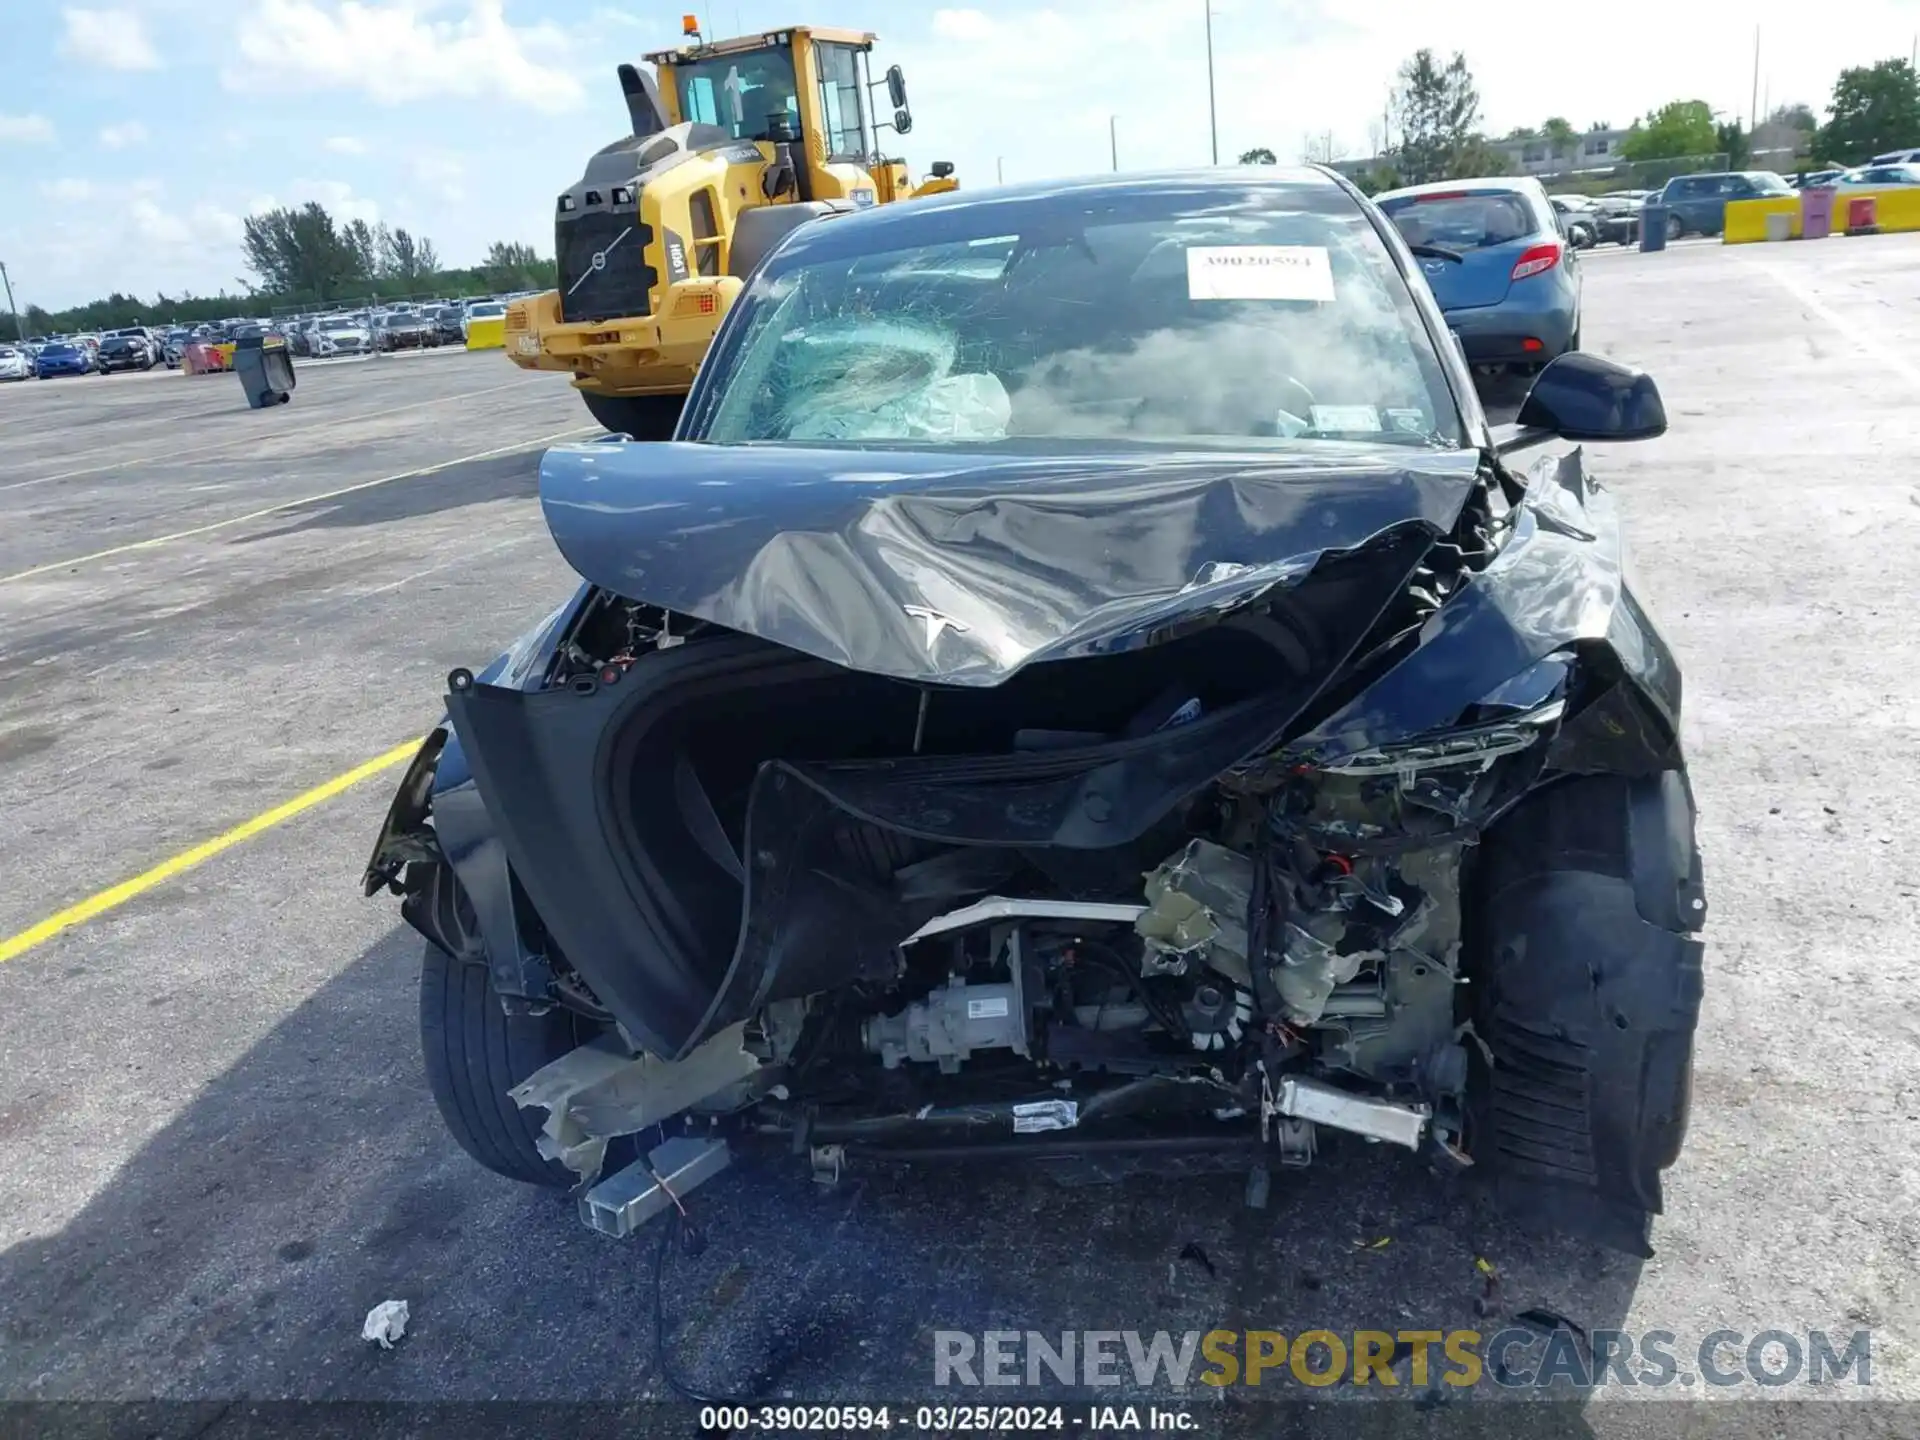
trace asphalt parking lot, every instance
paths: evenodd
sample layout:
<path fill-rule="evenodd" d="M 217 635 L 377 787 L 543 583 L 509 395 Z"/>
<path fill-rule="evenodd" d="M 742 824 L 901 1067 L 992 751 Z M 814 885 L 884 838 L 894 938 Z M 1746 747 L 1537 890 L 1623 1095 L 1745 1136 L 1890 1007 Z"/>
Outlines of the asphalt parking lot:
<path fill-rule="evenodd" d="M 1711 1330 L 1873 1332 L 1871 1387 L 1727 1389 L 1720 1399 L 1920 1398 L 1920 886 L 1908 854 L 1920 784 L 1920 651 L 1911 568 L 1920 533 L 1920 236 L 1584 256 L 1588 348 L 1645 366 L 1664 388 L 1671 433 L 1597 458 L 1626 513 L 1638 585 L 1680 656 L 1712 911 L 1693 1123 L 1647 1262 L 1513 1230 L 1472 1186 L 1444 1186 L 1396 1152 L 1339 1145 L 1309 1172 L 1277 1172 L 1270 1207 L 1251 1211 L 1231 1174 L 1075 1189 L 995 1168 L 854 1175 L 825 1192 L 794 1167 L 742 1165 L 694 1197 L 709 1248 L 672 1264 L 664 1288 L 680 1370 L 712 1387 L 807 1400 L 901 1400 L 931 1394 L 933 1330 L 1496 1329 L 1503 1317 L 1538 1308 L 1592 1329 L 1675 1331 L 1681 1354 Z M 656 1394 L 651 1246 L 587 1233 L 564 1198 L 517 1188 L 474 1167 L 440 1128 L 421 1071 L 415 1031 L 418 941 L 357 880 L 398 771 L 390 767 L 0 964 L 0 1398 L 591 1400 Z M 231 377 L 126 376 L 0 388 L 0 943 L 419 736 L 437 717 L 445 672 L 489 659 L 570 588 L 535 500 L 538 448 L 588 419 L 563 382 L 466 353 L 304 368 L 291 406 L 250 412 Z M 411 1304 L 408 1336 L 390 1353 L 360 1340 L 367 1308 L 391 1296 Z M 1645 1407 L 1595 1405 L 1569 1433 L 1639 1434 Z M 1912 1434 L 1911 1411 L 1854 1408 L 1845 1434 Z M 1191 1399 L 1223 1422 L 1251 1408 L 1245 1391 Z M 1489 1316 L 1479 1256 L 1501 1277 Z"/>

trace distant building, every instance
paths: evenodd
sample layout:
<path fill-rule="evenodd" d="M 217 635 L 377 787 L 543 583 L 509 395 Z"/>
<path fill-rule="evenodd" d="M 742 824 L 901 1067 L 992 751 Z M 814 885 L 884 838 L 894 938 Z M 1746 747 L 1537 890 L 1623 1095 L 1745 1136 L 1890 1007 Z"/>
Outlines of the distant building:
<path fill-rule="evenodd" d="M 1620 148 L 1629 131 L 1621 128 L 1609 128 L 1575 134 L 1566 154 L 1554 156 L 1548 141 L 1542 137 L 1519 139 L 1488 139 L 1490 149 L 1506 157 L 1505 173 L 1521 175 L 1555 175 L 1584 170 L 1606 170 L 1621 163 Z M 1377 156 L 1334 161 L 1331 167 L 1352 179 L 1391 164 L 1391 157 Z"/>
<path fill-rule="evenodd" d="M 1568 148 L 1568 153 L 1553 155 L 1548 141 L 1543 137 L 1489 140 L 1489 148 L 1508 156 L 1512 173 L 1530 175 L 1566 173 L 1586 169 L 1606 169 L 1620 163 L 1620 149 L 1629 131 L 1615 127 L 1575 134 Z"/>

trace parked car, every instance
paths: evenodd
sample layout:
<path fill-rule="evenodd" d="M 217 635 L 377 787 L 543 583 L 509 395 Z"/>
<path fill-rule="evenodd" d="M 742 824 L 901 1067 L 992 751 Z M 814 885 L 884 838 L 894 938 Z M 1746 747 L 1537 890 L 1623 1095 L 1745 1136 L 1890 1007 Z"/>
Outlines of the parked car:
<path fill-rule="evenodd" d="M 1537 367 L 1580 346 L 1581 278 L 1577 254 L 1563 235 L 1546 194 L 1536 179 L 1514 177 L 1440 182 L 1385 192 L 1375 199 L 1410 246 L 1469 363 L 1477 367 Z"/>
<path fill-rule="evenodd" d="M 0 345 L 0 381 L 12 381 L 30 379 L 34 372 L 33 360 L 24 349 L 14 345 Z"/>
<path fill-rule="evenodd" d="M 375 342 L 378 349 L 389 352 L 398 350 L 423 348 L 428 342 L 427 336 L 433 329 L 433 322 L 411 313 L 395 311 L 376 317 Z"/>
<path fill-rule="evenodd" d="M 438 307 L 434 313 L 434 323 L 441 343 L 462 343 L 465 337 L 463 323 L 465 316 L 464 308 L 456 304 Z"/>
<path fill-rule="evenodd" d="M 506 309 L 505 302 L 488 300 L 470 303 L 466 306 L 459 325 L 460 336 L 463 344 L 468 337 L 472 320 L 504 316 Z"/>
<path fill-rule="evenodd" d="M 35 361 L 36 377 L 43 380 L 64 376 L 89 374 L 96 368 L 92 351 L 82 343 L 62 340 L 50 342 L 42 347 Z"/>
<path fill-rule="evenodd" d="M 1703 173 L 1672 178 L 1663 188 L 1659 203 L 1667 209 L 1666 228 L 1669 240 L 1688 234 L 1719 235 L 1724 231 L 1726 206 L 1730 201 L 1794 194 L 1793 190 L 1779 174 L 1765 171 Z"/>
<path fill-rule="evenodd" d="M 1910 187 L 1920 184 L 1920 164 L 1874 164 L 1847 171 L 1833 183 L 1833 187 L 1842 195 Z"/>
<path fill-rule="evenodd" d="M 1593 248 L 1599 238 L 1599 214 L 1595 202 L 1589 197 L 1582 195 L 1549 195 L 1549 201 L 1570 244 L 1577 249 Z"/>
<path fill-rule="evenodd" d="M 1638 243 L 1640 227 L 1640 212 L 1647 192 L 1611 192 L 1594 198 L 1594 212 L 1598 242 L 1631 245 Z"/>
<path fill-rule="evenodd" d="M 722 1143 L 763 1144 L 828 1179 L 870 1160 L 986 1144 L 971 1172 L 1118 1150 L 1136 1167 L 1185 1166 L 1200 1147 L 1244 1148 L 1248 1165 L 1303 1164 L 1345 1130 L 1487 1178 L 1524 1212 L 1640 1255 L 1686 1129 L 1705 902 L 1682 751 L 1677 663 L 1621 569 L 1618 509 L 1576 448 L 1527 481 L 1514 455 L 1542 439 L 1640 440 L 1665 429 L 1657 388 L 1646 375 L 1592 355 L 1565 354 L 1540 373 L 1514 427 L 1490 428 L 1421 273 L 1373 205 L 1319 171 L 1263 168 L 964 191 L 801 226 L 776 247 L 718 330 L 671 444 L 608 440 L 550 449 L 540 467 L 545 522 L 582 585 L 493 665 L 450 672 L 446 711 L 401 781 L 363 880 L 423 934 L 421 1029 L 426 1077 L 452 1136 L 482 1165 L 525 1182 L 582 1189 L 581 1210 L 620 1234 L 658 1149 L 594 1188 L 610 1140 L 671 1132 L 682 1203 Z M 1528 232 L 1563 248 L 1542 191 L 1524 196 Z"/>
<path fill-rule="evenodd" d="M 98 357 L 98 374 L 108 374 L 116 371 L 151 370 L 157 362 L 145 339 L 137 335 L 112 334 L 103 338 Z"/>
<path fill-rule="evenodd" d="M 1873 166 L 1911 164 L 1920 164 L 1920 147 L 1888 151 L 1871 157 L 1868 164 Z"/>
<path fill-rule="evenodd" d="M 312 352 L 317 357 L 353 356 L 371 353 L 373 347 L 372 332 L 364 322 L 349 316 L 330 316 L 320 321 L 310 337 Z"/>
<path fill-rule="evenodd" d="M 1794 190 L 1830 187 L 1848 172 L 1845 167 L 1831 167 L 1807 172 L 1799 172 L 1788 181 Z"/>

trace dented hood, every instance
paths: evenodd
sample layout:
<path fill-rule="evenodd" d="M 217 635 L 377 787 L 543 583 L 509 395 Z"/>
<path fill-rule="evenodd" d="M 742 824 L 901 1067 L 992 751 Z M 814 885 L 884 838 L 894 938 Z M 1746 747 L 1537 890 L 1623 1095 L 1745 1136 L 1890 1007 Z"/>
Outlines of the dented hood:
<path fill-rule="evenodd" d="M 617 593 L 858 670 L 919 682 L 991 687 L 1032 661 L 1130 648 L 1176 618 L 1237 607 L 1261 592 L 1304 575 L 1323 553 L 1357 548 L 1390 528 L 1419 522 L 1439 533 L 1449 529 L 1474 485 L 1478 453 L 1330 443 L 1248 452 L 965 450 L 951 448 L 844 449 L 604 441 L 553 448 L 541 462 L 541 502 L 556 545 L 583 579 Z"/>

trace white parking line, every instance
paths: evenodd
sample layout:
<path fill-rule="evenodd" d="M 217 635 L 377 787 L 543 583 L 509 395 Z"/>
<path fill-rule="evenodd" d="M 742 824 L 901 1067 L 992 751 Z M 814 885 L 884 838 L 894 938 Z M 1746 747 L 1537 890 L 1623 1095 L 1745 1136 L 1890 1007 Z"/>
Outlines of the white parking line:
<path fill-rule="evenodd" d="M 280 503 L 218 521 L 45 564 L 0 577 L 1 585 L 76 567 L 91 562 L 191 538 L 308 505 L 315 504 L 401 480 L 427 475 L 459 465 L 535 448 L 601 429 L 598 425 L 574 427 L 554 434 L 506 445 L 403 472 Z"/>
<path fill-rule="evenodd" d="M 1822 320 L 1843 338 L 1920 390 L 1920 368 L 1877 335 L 1871 322 L 1860 318 L 1845 319 L 1811 293 L 1804 285 L 1773 264 L 1747 256 L 1738 256 L 1742 265 L 1767 277 L 1784 290 L 1808 313 Z"/>
<path fill-rule="evenodd" d="M 275 443 L 335 424 L 350 424 L 541 383 L 537 380 L 516 380 L 499 385 L 430 399 L 361 414 L 326 417 L 324 425 L 268 435 L 255 435 L 220 442 L 194 450 L 167 449 L 152 451 L 132 458 L 0 484 L 0 494 L 45 483 L 117 470 L 162 459 L 171 460 L 205 458 L 222 450 L 260 445 L 270 440 Z M 78 458 L 106 451 L 83 452 Z"/>

